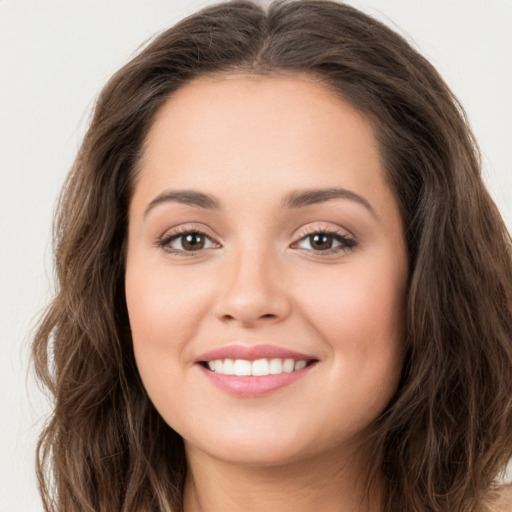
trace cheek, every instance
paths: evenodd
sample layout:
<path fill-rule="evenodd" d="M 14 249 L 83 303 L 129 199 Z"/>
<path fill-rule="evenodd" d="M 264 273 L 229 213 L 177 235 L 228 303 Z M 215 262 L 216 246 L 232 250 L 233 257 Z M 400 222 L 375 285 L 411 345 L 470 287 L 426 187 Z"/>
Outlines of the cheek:
<path fill-rule="evenodd" d="M 126 298 L 134 345 L 142 344 L 159 346 L 163 349 L 175 349 L 180 346 L 181 341 L 191 337 L 198 326 L 197 319 L 202 316 L 204 309 L 204 298 L 207 294 L 208 283 L 201 279 L 201 285 L 197 285 L 197 277 L 188 272 L 175 272 L 171 274 L 165 268 L 156 270 L 143 266 L 139 266 L 135 263 L 132 270 L 128 267 L 126 278 Z M 141 267 L 146 270 L 140 271 Z"/>
<path fill-rule="evenodd" d="M 190 354 L 190 340 L 196 339 L 200 326 L 200 320 L 206 311 L 205 302 L 207 283 L 203 278 L 199 287 L 197 283 L 197 276 L 182 268 L 171 273 L 166 265 L 148 265 L 148 257 L 138 262 L 132 253 L 132 259 L 127 266 L 125 281 L 126 299 L 132 335 L 134 353 L 137 367 L 145 388 L 151 400 L 160 413 L 168 422 L 172 418 L 174 425 L 183 410 L 187 410 L 187 401 L 182 395 L 182 390 L 189 384 L 190 376 L 187 370 L 192 364 Z"/>
<path fill-rule="evenodd" d="M 185 272 L 174 272 L 170 275 L 169 269 L 161 265 L 138 264 L 134 259 L 127 267 L 125 283 L 127 305 L 132 335 L 134 354 L 139 373 L 150 398 L 158 410 L 164 403 L 168 416 L 173 417 L 176 413 L 174 406 L 179 410 L 182 406 L 176 390 L 170 401 L 169 389 L 178 389 L 187 379 L 186 367 L 190 364 L 188 341 L 196 337 L 200 318 L 204 311 L 204 283 L 197 287 L 196 280 Z"/>
<path fill-rule="evenodd" d="M 405 351 L 406 321 L 406 267 L 377 259 L 372 265 L 357 265 L 341 267 L 338 276 L 323 277 L 317 275 L 310 283 L 308 295 L 304 291 L 301 309 L 329 348 L 332 364 L 328 377 L 332 392 L 326 397 L 331 400 L 331 406 L 338 408 L 340 401 L 347 405 L 343 412 L 359 410 L 361 415 L 353 418 L 358 427 L 375 419 L 386 406 L 396 390 L 401 373 Z"/>
<path fill-rule="evenodd" d="M 406 300 L 406 272 L 400 268 L 382 264 L 372 266 L 361 264 L 348 267 L 341 267 L 338 275 L 312 276 L 310 282 L 306 282 L 303 291 L 297 295 L 302 298 L 301 302 L 303 311 L 331 343 L 333 347 L 351 349 L 361 352 L 368 350 L 379 343 L 393 345 L 394 340 L 403 340 L 405 322 Z"/>

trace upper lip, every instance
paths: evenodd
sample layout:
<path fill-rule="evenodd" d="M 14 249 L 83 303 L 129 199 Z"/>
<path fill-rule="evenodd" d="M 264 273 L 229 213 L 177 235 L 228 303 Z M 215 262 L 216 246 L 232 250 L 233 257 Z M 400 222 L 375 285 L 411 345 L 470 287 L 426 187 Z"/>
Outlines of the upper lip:
<path fill-rule="evenodd" d="M 196 363 L 222 359 L 242 359 L 251 361 L 265 358 L 272 359 L 270 358 L 293 359 L 296 361 L 305 360 L 314 360 L 318 359 L 313 356 L 270 344 L 262 344 L 247 346 L 248 345 L 233 344 L 223 346 L 204 353 L 195 359 Z"/>

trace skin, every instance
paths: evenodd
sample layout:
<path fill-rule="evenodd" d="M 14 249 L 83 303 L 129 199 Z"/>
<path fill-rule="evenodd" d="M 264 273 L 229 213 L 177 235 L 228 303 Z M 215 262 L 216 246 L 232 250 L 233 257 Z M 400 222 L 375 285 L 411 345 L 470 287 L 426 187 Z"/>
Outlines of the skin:
<path fill-rule="evenodd" d="M 403 364 L 408 266 L 403 228 L 396 199 L 387 182 L 371 123 L 311 76 L 254 77 L 234 74 L 197 79 L 179 90 L 162 107 L 148 135 L 130 208 L 126 276 L 126 295 L 136 360 L 146 390 L 163 419 L 184 438 L 189 469 L 185 491 L 185 512 L 212 511 L 340 511 L 380 510 L 378 491 L 362 505 L 363 490 L 361 478 L 371 459 L 364 446 L 372 423 L 385 408 L 396 389 Z M 250 345 L 266 343 L 312 355 L 319 361 L 300 380 L 267 395 L 256 397 L 234 396 L 213 386 L 195 361 L 203 352 L 234 343 Z M 371 207 L 349 198 L 336 198 L 297 208 L 281 208 L 281 201 L 290 191 L 339 187 L 360 195 Z M 221 205 L 218 211 L 166 200 L 145 211 L 154 199 L 168 190 L 194 190 L 213 195 Z M 179 227 L 207 233 L 196 250 L 177 237 L 164 247 L 159 243 Z M 356 244 L 349 248 L 335 238 L 326 238 L 336 253 L 315 245 L 310 234 L 333 229 Z"/>

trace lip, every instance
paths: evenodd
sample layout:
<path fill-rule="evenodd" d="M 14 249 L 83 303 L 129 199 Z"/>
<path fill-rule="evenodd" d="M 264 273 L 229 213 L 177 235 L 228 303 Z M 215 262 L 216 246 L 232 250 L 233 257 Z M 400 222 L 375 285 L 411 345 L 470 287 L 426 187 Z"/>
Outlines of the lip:
<path fill-rule="evenodd" d="M 302 369 L 288 373 L 283 373 L 274 375 L 260 376 L 244 376 L 226 375 L 217 373 L 200 364 L 197 365 L 199 369 L 211 384 L 223 391 L 235 396 L 248 398 L 265 396 L 287 386 L 308 375 L 312 368 L 316 366 L 317 361 Z"/>
<path fill-rule="evenodd" d="M 271 358 L 294 359 L 295 361 L 306 360 L 318 360 L 315 356 L 297 352 L 274 345 L 264 344 L 248 346 L 247 345 L 233 344 L 214 349 L 200 355 L 195 361 L 197 363 L 202 363 L 218 359 L 242 359 L 252 361 L 264 358 Z"/>
<path fill-rule="evenodd" d="M 287 386 L 308 375 L 311 370 L 318 363 L 318 358 L 311 355 L 298 352 L 274 345 L 264 344 L 250 346 L 237 344 L 233 344 L 214 349 L 200 355 L 195 361 L 199 369 L 208 380 L 212 384 L 219 389 L 232 395 L 240 397 L 258 397 L 267 395 Z M 288 373 L 274 374 L 263 376 L 241 376 L 220 374 L 208 369 L 205 363 L 218 359 L 242 359 L 252 361 L 264 358 L 271 359 L 271 358 L 292 359 L 296 361 L 306 360 L 310 363 L 305 368 Z"/>

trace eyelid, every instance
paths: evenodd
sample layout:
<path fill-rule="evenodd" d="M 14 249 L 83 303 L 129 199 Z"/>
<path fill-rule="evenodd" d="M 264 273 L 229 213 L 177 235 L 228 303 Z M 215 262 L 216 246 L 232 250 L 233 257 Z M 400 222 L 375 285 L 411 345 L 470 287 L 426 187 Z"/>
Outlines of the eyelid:
<path fill-rule="evenodd" d="M 297 238 L 299 239 L 312 234 L 321 233 L 336 234 L 348 239 L 349 238 L 355 241 L 355 237 L 346 229 L 340 228 L 339 226 L 335 226 L 323 224 L 315 224 L 313 225 L 310 223 L 298 231 Z"/>
<path fill-rule="evenodd" d="M 310 235 L 317 234 L 325 234 L 333 237 L 339 241 L 341 245 L 337 247 L 325 250 L 305 249 L 298 249 L 312 254 L 316 257 L 325 257 L 342 254 L 357 247 L 358 243 L 354 236 L 349 232 L 338 227 L 334 227 L 322 225 L 308 225 L 298 233 L 296 241 L 292 243 L 291 247 L 295 246 Z"/>
<path fill-rule="evenodd" d="M 340 228 L 321 225 L 312 225 L 310 224 L 299 231 L 294 242 L 289 246 L 292 248 L 309 236 L 315 234 L 324 234 L 334 237 L 340 244 L 339 246 L 324 250 L 297 248 L 297 249 L 314 255 L 320 257 L 325 257 L 330 255 L 343 253 L 353 249 L 358 245 L 354 237 L 346 231 Z M 196 256 L 202 254 L 206 251 L 212 249 L 212 247 L 189 251 L 168 248 L 167 246 L 172 240 L 184 235 L 192 233 L 201 235 L 209 239 L 212 243 L 222 247 L 216 238 L 209 233 L 209 230 L 198 224 L 185 224 L 168 230 L 157 239 L 156 245 L 171 254 L 182 256 Z"/>
<path fill-rule="evenodd" d="M 195 224 L 187 224 L 166 230 L 162 235 L 157 238 L 155 245 L 168 253 L 180 256 L 195 256 L 211 248 L 194 251 L 185 251 L 177 249 L 171 249 L 166 246 L 174 239 L 190 233 L 200 234 L 207 238 L 213 243 L 217 245 L 221 245 L 215 237 L 211 235 L 209 231 L 201 225 Z"/>

